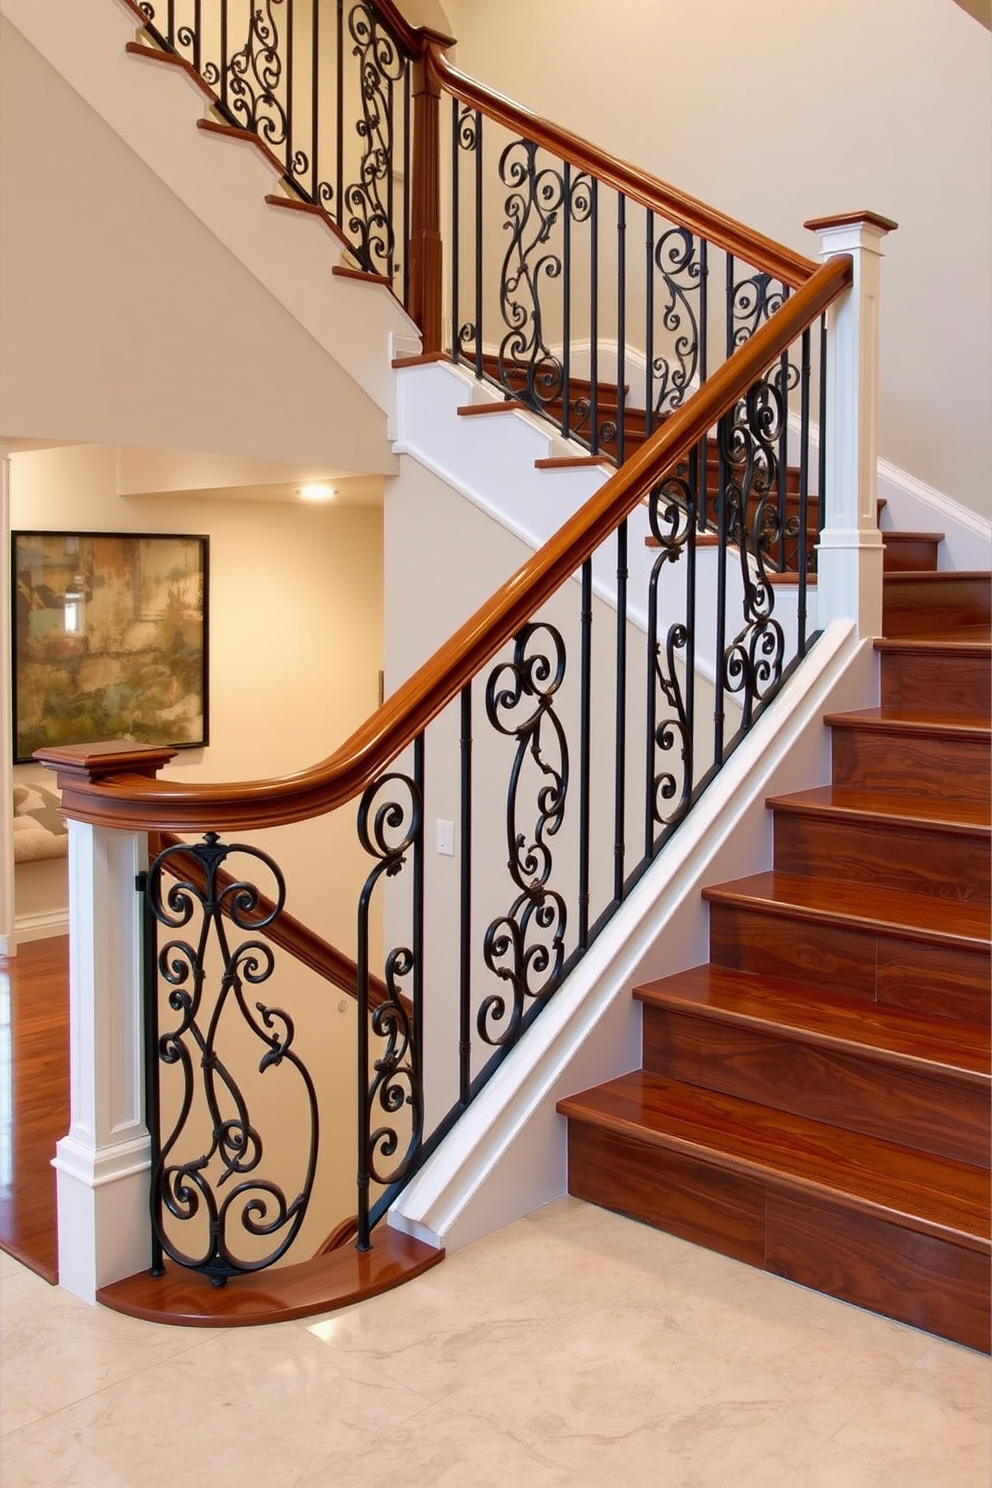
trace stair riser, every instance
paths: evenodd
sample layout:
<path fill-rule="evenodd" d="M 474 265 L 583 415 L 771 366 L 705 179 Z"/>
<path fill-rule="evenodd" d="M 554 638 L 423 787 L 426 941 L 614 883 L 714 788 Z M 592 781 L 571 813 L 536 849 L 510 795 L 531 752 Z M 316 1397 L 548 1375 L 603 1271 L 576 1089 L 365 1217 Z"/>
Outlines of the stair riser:
<path fill-rule="evenodd" d="M 568 1135 L 569 1193 L 744 1262 L 967 1345 L 989 1351 L 988 1256 L 946 1239 L 918 1234 L 890 1221 L 847 1211 L 838 1201 L 795 1198 L 774 1183 L 727 1172 L 699 1160 L 569 1119 Z"/>
<path fill-rule="evenodd" d="M 888 573 L 932 571 L 937 568 L 937 541 L 925 539 L 900 539 L 890 533 L 884 533 L 883 538 L 883 571 Z"/>
<path fill-rule="evenodd" d="M 831 739 L 832 777 L 835 784 L 854 785 L 885 793 L 919 794 L 940 799 L 957 799 L 987 802 L 990 796 L 990 752 L 988 740 L 951 738 L 846 727 L 833 725 Z"/>
<path fill-rule="evenodd" d="M 989 624 L 992 617 L 992 595 L 988 579 L 957 576 L 949 573 L 939 580 L 901 581 L 883 586 L 883 634 L 889 638 L 910 635 L 938 636 L 942 631 Z"/>
<path fill-rule="evenodd" d="M 884 651 L 881 660 L 881 703 L 883 707 L 904 708 L 921 705 L 957 716 L 987 720 L 992 709 L 992 670 L 988 657 L 978 656 L 955 657 L 943 655 L 936 659 L 920 654 Z"/>
<path fill-rule="evenodd" d="M 902 937 L 877 936 L 873 931 L 827 925 L 733 905 L 710 903 L 710 959 L 717 964 L 794 981 L 889 1006 L 923 1010 L 936 1015 L 983 1023 L 988 1020 L 990 963 L 988 954 L 953 946 L 937 945 Z"/>
<path fill-rule="evenodd" d="M 859 1053 L 855 1054 L 803 1043 L 774 1030 L 757 1030 L 650 1005 L 644 1008 L 643 1065 L 648 1071 L 851 1130 L 981 1166 L 989 1166 L 992 1122 L 988 1088 L 947 1076 L 925 1074 Z"/>
<path fill-rule="evenodd" d="M 775 867 L 791 874 L 851 881 L 965 902 L 990 903 L 990 841 L 947 830 L 905 828 L 870 822 L 840 821 L 816 814 L 776 811 L 774 825 Z"/>

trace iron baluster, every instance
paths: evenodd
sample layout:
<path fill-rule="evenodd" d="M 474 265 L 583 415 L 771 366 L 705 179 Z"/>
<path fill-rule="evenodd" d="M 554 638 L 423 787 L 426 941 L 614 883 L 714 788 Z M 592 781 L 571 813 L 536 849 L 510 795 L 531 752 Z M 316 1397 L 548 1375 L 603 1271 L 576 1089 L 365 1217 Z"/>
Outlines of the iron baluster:
<path fill-rule="evenodd" d="M 684 619 L 670 622 L 662 639 L 659 594 L 663 580 L 680 563 L 687 550 L 694 559 L 696 519 L 694 493 L 697 456 L 692 450 L 686 475 L 669 476 L 651 491 L 648 522 L 659 551 L 649 579 L 647 647 L 647 729 L 644 855 L 648 860 L 658 848 L 660 832 L 680 822 L 691 802 L 693 778 L 693 743 L 691 725 L 690 672 L 686 672 L 685 687 L 679 677 L 679 652 L 687 653 L 683 668 L 688 666 L 694 619 L 689 602 L 695 565 L 687 569 Z M 660 720 L 657 706 L 662 698 L 668 709 Z M 657 751 L 665 757 L 665 767 L 659 769 Z"/>
<path fill-rule="evenodd" d="M 655 262 L 668 293 L 662 313 L 661 324 L 669 339 L 665 351 L 653 358 L 653 406 L 659 422 L 681 405 L 697 374 L 700 355 L 700 329 L 690 296 L 701 294 L 702 274 L 702 257 L 692 234 L 687 228 L 671 227 L 661 234 L 655 248 Z"/>
<path fill-rule="evenodd" d="M 369 1205 L 372 1182 L 386 1188 L 410 1174 L 423 1139 L 424 1100 L 422 1080 L 418 1078 L 421 1030 L 417 1010 L 422 954 L 422 897 L 417 890 L 417 858 L 422 852 L 423 798 L 417 775 L 422 774 L 423 758 L 415 746 L 414 775 L 390 771 L 371 783 L 363 793 L 358 810 L 358 836 L 364 851 L 376 861 L 363 885 L 358 905 L 358 1175 L 358 1249 L 368 1250 L 379 1207 Z M 387 995 L 369 1014 L 369 914 L 374 890 L 383 877 L 393 878 L 402 871 L 411 852 L 414 859 L 414 877 L 411 946 L 397 945 L 387 953 L 384 966 Z M 409 1110 L 409 1137 L 398 1159 L 402 1138 L 396 1121 L 407 1106 Z M 414 994 L 412 1011 L 402 988 L 409 981 Z M 373 1058 L 370 1035 L 383 1042 L 378 1054 Z M 372 1127 L 378 1111 L 383 1123 Z"/>
<path fill-rule="evenodd" d="M 764 534 L 767 529 L 767 512 L 776 487 L 777 447 L 780 427 L 787 417 L 787 394 L 772 378 L 757 381 L 719 424 L 719 441 L 728 465 L 728 505 L 733 509 L 735 530 L 738 536 L 743 596 L 743 625 L 722 655 L 721 668 L 728 692 L 742 694 L 742 730 L 746 732 L 753 722 L 755 705 L 777 687 L 783 669 L 784 635 L 778 621 L 773 618 L 774 590 L 765 573 Z M 748 521 L 753 496 L 754 516 Z"/>
<path fill-rule="evenodd" d="M 483 308 L 484 292 L 483 269 L 484 254 L 483 249 L 483 121 L 481 113 L 477 111 L 474 116 L 475 184 L 475 322 L 474 326 L 476 375 L 481 381 L 483 373 Z"/>
<path fill-rule="evenodd" d="M 645 322 L 645 382 L 644 397 L 645 439 L 649 438 L 654 428 L 654 409 L 653 382 L 655 293 L 654 256 L 654 213 L 649 209 L 645 210 L 646 228 L 645 298 L 646 309 Z"/>
<path fill-rule="evenodd" d="M 723 659 L 726 633 L 728 519 L 727 504 L 727 463 L 722 440 L 717 438 L 717 490 L 716 505 L 717 527 L 717 588 L 715 626 L 714 672 L 715 672 L 713 762 L 717 768 L 723 765 L 724 757 L 725 705 Z"/>
<path fill-rule="evenodd" d="M 139 874 L 136 887 L 142 898 L 142 998 L 144 1029 L 144 1056 L 143 1060 L 145 1103 L 145 1114 L 150 1140 L 150 1169 L 153 1174 L 161 1169 L 161 1100 L 158 1051 L 159 1035 L 156 924 L 148 894 L 148 873 Z M 161 1237 L 162 1230 L 161 1197 L 157 1184 L 150 1184 L 149 1193 L 151 1228 L 151 1255 L 150 1276 L 159 1277 L 165 1275 L 164 1252 Z"/>
<path fill-rule="evenodd" d="M 566 206 L 563 217 L 562 272 L 562 312 L 563 330 L 562 353 L 562 434 L 567 439 L 570 433 L 571 411 L 571 267 L 572 190 L 571 168 L 568 162 L 563 162 L 563 195 Z"/>
<path fill-rule="evenodd" d="M 615 733 L 616 743 L 614 793 L 614 900 L 619 903 L 623 899 L 624 883 L 626 771 L 627 584 L 628 578 L 628 524 L 626 518 L 617 529 L 617 595 Z"/>
<path fill-rule="evenodd" d="M 599 453 L 598 420 L 598 181 L 592 176 L 590 183 L 590 334 L 591 341 L 590 360 L 590 449 L 593 454 Z"/>
<path fill-rule="evenodd" d="M 552 241 L 561 213 L 568 210 L 563 175 L 538 161 L 538 146 L 527 139 L 516 139 L 504 148 L 499 161 L 499 179 L 509 190 L 504 202 L 505 227 L 510 235 L 503 259 L 499 289 L 500 311 L 506 330 L 499 343 L 499 379 L 503 387 L 514 392 L 539 412 L 562 395 L 562 365 L 547 343 L 544 331 L 543 283 L 561 276 L 562 262 Z"/>
<path fill-rule="evenodd" d="M 461 358 L 461 339 L 459 333 L 460 224 L 459 101 L 452 96 L 451 160 L 450 173 L 451 184 L 450 283 L 451 324 L 451 344 L 450 351 L 453 362 L 457 364 Z"/>
<path fill-rule="evenodd" d="M 567 912 L 564 898 L 548 885 L 554 868 L 550 841 L 563 823 L 568 783 L 568 750 L 564 730 L 553 703 L 565 675 L 565 645 L 559 632 L 547 622 L 530 622 L 517 634 L 512 661 L 497 664 L 489 676 L 486 692 L 486 714 L 495 730 L 518 741 L 509 783 L 506 812 L 507 867 L 518 892 L 507 913 L 492 920 L 484 935 L 483 954 L 486 967 L 509 988 L 488 994 L 478 1010 L 477 1028 L 482 1041 L 503 1047 L 516 1039 L 528 1002 L 542 1002 L 556 989 L 562 972 Z M 518 828 L 517 818 L 527 764 L 536 774 L 537 821 L 530 837 Z"/>
<path fill-rule="evenodd" d="M 344 29 L 343 0 L 337 0 L 336 13 L 336 124 L 335 151 L 335 185 L 336 219 L 339 229 L 343 229 L 344 223 L 344 75 Z M 315 55 L 314 63 L 316 77 L 319 60 Z"/>
<path fill-rule="evenodd" d="M 625 457 L 625 389 L 626 285 L 626 199 L 623 193 L 618 193 L 617 204 L 617 245 L 618 263 L 617 286 L 617 391 L 616 442 L 616 456 L 618 466 L 623 464 Z"/>
<path fill-rule="evenodd" d="M 461 757 L 460 850 L 460 902 L 459 911 L 460 961 L 459 984 L 459 1099 L 462 1107 L 469 1103 L 471 1078 L 471 928 L 472 886 L 472 694 L 471 683 L 462 689 L 460 702 L 461 716 L 460 753 Z"/>
<path fill-rule="evenodd" d="M 350 9 L 347 26 L 353 43 L 352 54 L 358 59 L 362 115 L 355 127 L 362 146 L 357 178 L 346 187 L 344 194 L 354 251 L 366 269 L 392 277 L 394 271 L 395 229 L 391 214 L 392 175 L 394 138 L 391 99 L 392 85 L 401 78 L 407 64 L 392 37 L 380 24 L 375 10 L 362 0 Z M 387 195 L 383 201 L 383 182 Z"/>
<path fill-rule="evenodd" d="M 589 944 L 590 910 L 590 814 L 591 792 L 591 717 L 593 608 L 592 599 L 592 559 L 587 559 L 581 569 L 580 734 L 579 782 L 578 923 L 578 945 L 583 952 Z"/>
<path fill-rule="evenodd" d="M 411 235 L 411 69 L 407 67 L 404 77 L 403 118 L 403 229 L 402 240 L 404 245 L 403 264 L 403 304 L 407 306 L 410 302 L 409 246 Z"/>

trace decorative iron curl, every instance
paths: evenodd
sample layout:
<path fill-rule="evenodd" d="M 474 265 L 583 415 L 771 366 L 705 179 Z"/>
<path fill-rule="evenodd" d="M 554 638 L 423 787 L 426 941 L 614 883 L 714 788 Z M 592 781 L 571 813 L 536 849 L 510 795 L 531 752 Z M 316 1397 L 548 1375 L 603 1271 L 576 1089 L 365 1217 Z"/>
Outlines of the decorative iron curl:
<path fill-rule="evenodd" d="M 787 415 L 786 395 L 772 378 L 759 379 L 720 422 L 718 437 L 727 472 L 726 495 L 728 514 L 726 529 L 738 544 L 743 588 L 743 626 L 725 650 L 723 661 L 724 684 L 729 692 L 742 694 L 744 729 L 751 725 L 755 705 L 775 691 L 781 679 L 785 647 L 783 628 L 773 616 L 775 598 L 764 567 L 769 530 L 777 531 L 778 517 L 776 508 L 778 460 L 777 443 Z"/>
<path fill-rule="evenodd" d="M 479 149 L 481 137 L 481 117 L 478 112 L 467 105 L 458 116 L 456 124 L 456 137 L 459 148 L 467 152 L 474 152 Z"/>
<path fill-rule="evenodd" d="M 234 54 L 228 66 L 229 80 L 228 94 L 229 106 L 245 127 L 255 132 L 271 147 L 285 144 L 288 134 L 288 122 L 286 112 L 277 95 L 283 71 L 283 61 L 279 51 L 280 37 L 272 8 L 283 4 L 285 0 L 253 0 L 248 33 L 244 46 Z"/>
<path fill-rule="evenodd" d="M 648 602 L 649 690 L 650 809 L 653 824 L 667 828 L 682 818 L 690 805 L 694 780 L 692 728 L 687 712 L 679 664 L 684 674 L 692 631 L 689 623 L 681 621 L 671 624 L 663 641 L 660 635 L 659 591 L 663 574 L 681 561 L 687 550 L 695 525 L 695 496 L 686 474 L 669 475 L 651 491 L 649 502 L 649 527 L 659 549 L 649 579 Z"/>
<path fill-rule="evenodd" d="M 770 273 L 759 271 L 748 277 L 735 282 L 731 293 L 732 343 L 734 348 L 741 346 L 754 334 L 763 322 L 767 320 L 783 306 L 786 296 L 784 285 L 773 279 Z"/>
<path fill-rule="evenodd" d="M 386 961 L 385 976 L 389 997 L 376 1008 L 371 1021 L 373 1035 L 385 1041 L 385 1047 L 373 1064 L 374 1073 L 368 1093 L 370 1176 L 373 1182 L 386 1186 L 406 1176 L 423 1139 L 424 1111 L 423 1089 L 414 1067 L 410 1018 L 403 1000 L 401 981 L 413 973 L 415 962 L 414 954 L 407 946 L 392 949 Z M 405 1149 L 399 1158 L 384 1165 L 380 1160 L 394 1159 L 400 1148 L 400 1138 L 393 1121 L 405 1107 L 410 1107 L 409 1132 Z M 376 1108 L 390 1119 L 384 1124 L 371 1129 Z"/>
<path fill-rule="evenodd" d="M 400 945 L 390 950 L 385 961 L 386 998 L 376 1007 L 371 1019 L 371 1034 L 386 1042 L 373 1061 L 371 1078 L 363 1097 L 368 1144 L 368 1179 L 387 1186 L 408 1174 L 422 1145 L 424 1122 L 424 1096 L 413 1048 L 414 1031 L 403 990 L 404 982 L 414 977 L 418 966 L 413 949 Z M 358 813 L 358 834 L 364 850 L 376 860 L 365 882 L 360 899 L 360 934 L 367 933 L 367 917 L 372 895 L 380 878 L 396 876 L 421 838 L 423 825 L 423 801 L 417 781 L 401 772 L 390 772 L 373 781 L 362 795 Z M 402 1142 L 396 1119 L 407 1107 L 409 1128 L 406 1141 Z M 387 1119 L 376 1126 L 379 1114 Z"/>
<path fill-rule="evenodd" d="M 504 1044 L 514 1036 L 529 1000 L 546 998 L 556 989 L 563 962 L 567 912 L 563 897 L 548 887 L 553 867 L 550 840 L 563 824 L 568 782 L 568 747 L 553 701 L 565 677 L 565 646 L 559 630 L 545 622 L 530 622 L 517 634 L 512 661 L 497 664 L 489 676 L 486 692 L 486 712 L 492 726 L 505 736 L 517 739 L 517 749 L 509 780 L 506 814 L 508 870 L 519 891 L 506 915 L 496 918 L 486 930 L 483 949 L 486 966 L 510 988 L 487 996 L 479 1008 L 477 1022 L 480 1038 L 491 1044 Z M 538 770 L 537 821 L 529 835 L 518 829 L 524 771 L 528 762 Z"/>
<path fill-rule="evenodd" d="M 348 225 L 357 238 L 353 249 L 366 268 L 392 277 L 397 267 L 394 261 L 395 231 L 383 193 L 383 184 L 391 175 L 394 149 L 392 99 L 392 86 L 403 78 L 407 63 L 390 34 L 382 27 L 373 7 L 362 0 L 349 11 L 348 26 L 354 44 L 352 51 L 358 62 L 362 116 L 354 126 L 363 146 L 358 180 L 346 187 L 343 200 L 351 215 Z"/>
<path fill-rule="evenodd" d="M 661 235 L 655 248 L 655 262 L 667 290 L 667 298 L 662 310 L 662 326 L 672 340 L 669 352 L 653 357 L 652 372 L 655 380 L 654 411 L 659 420 L 680 406 L 696 375 L 699 361 L 699 331 L 697 313 L 689 297 L 699 295 L 703 276 L 700 243 L 687 228 L 672 227 Z"/>
<path fill-rule="evenodd" d="M 156 1153 L 151 1176 L 152 1227 L 157 1245 L 179 1265 L 202 1272 L 218 1285 L 237 1274 L 264 1269 L 286 1253 L 303 1223 L 312 1190 L 319 1139 L 319 1120 L 314 1082 L 293 1048 L 295 1027 L 288 1013 L 260 1001 L 249 1004 L 244 989 L 263 985 L 275 974 L 272 947 L 253 936 L 232 946 L 226 926 L 256 933 L 272 923 L 284 906 L 285 886 L 281 871 L 268 855 L 249 845 L 220 843 L 216 833 L 207 833 L 202 843 L 171 845 L 155 858 L 146 878 L 146 900 L 150 923 L 174 933 L 157 952 L 148 1000 L 157 1009 L 159 983 L 168 989 L 167 1006 L 178 1016 L 174 1025 L 158 1033 L 155 1049 L 159 1065 L 177 1070 L 179 1112 L 165 1137 L 158 1131 L 158 1113 L 152 1112 Z M 226 1019 L 236 1011 L 262 1046 L 258 1075 L 286 1066 L 302 1084 L 308 1111 L 308 1131 L 299 1144 L 307 1154 L 306 1170 L 298 1193 L 290 1200 L 276 1183 L 257 1172 L 264 1160 L 264 1144 L 239 1083 L 220 1053 Z M 259 887 L 246 879 L 229 879 L 222 865 L 235 854 L 248 857 L 267 868 L 276 889 L 270 905 L 263 904 Z M 180 1152 L 196 1103 L 204 1108 L 211 1133 L 206 1148 L 186 1157 Z M 181 1246 L 165 1215 L 181 1225 L 202 1215 L 207 1234 L 195 1252 Z M 237 1240 L 237 1228 L 254 1239 L 274 1237 L 276 1244 L 262 1257 L 245 1255 Z M 174 934 L 192 924 L 198 918 L 195 940 Z M 167 869 L 182 876 L 164 892 L 163 880 Z"/>
<path fill-rule="evenodd" d="M 539 412 L 563 395 L 563 367 L 544 339 L 541 287 L 544 280 L 558 278 L 563 270 L 561 256 L 549 245 L 566 200 L 563 171 L 538 164 L 538 144 L 520 137 L 505 147 L 499 159 L 500 181 L 511 190 L 504 201 L 504 229 L 511 234 L 500 271 L 500 311 L 507 330 L 499 345 L 499 379 Z"/>

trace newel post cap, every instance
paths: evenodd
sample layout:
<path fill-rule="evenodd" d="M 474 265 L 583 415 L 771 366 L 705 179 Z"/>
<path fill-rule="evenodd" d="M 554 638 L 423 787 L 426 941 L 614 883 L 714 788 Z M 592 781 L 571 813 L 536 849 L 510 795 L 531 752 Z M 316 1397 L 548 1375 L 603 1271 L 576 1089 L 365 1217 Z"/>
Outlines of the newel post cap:
<path fill-rule="evenodd" d="M 152 778 L 175 758 L 178 749 L 167 745 L 152 745 L 119 740 L 73 745 L 53 746 L 35 751 L 32 758 L 56 772 L 59 789 L 83 783 L 97 784 L 109 778 L 124 775 Z"/>
<path fill-rule="evenodd" d="M 805 228 L 818 234 L 820 240 L 821 254 L 827 256 L 842 252 L 849 252 L 861 248 L 879 252 L 882 239 L 889 233 L 897 229 L 899 224 L 893 220 L 875 212 L 863 210 L 810 219 L 803 224 Z"/>

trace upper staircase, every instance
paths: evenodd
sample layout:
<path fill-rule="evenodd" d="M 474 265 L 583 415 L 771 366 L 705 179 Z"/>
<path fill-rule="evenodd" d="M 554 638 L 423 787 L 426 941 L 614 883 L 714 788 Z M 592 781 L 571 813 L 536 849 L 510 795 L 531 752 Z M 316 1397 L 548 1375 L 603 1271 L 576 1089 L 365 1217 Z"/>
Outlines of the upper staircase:
<path fill-rule="evenodd" d="M 711 962 L 636 988 L 643 1010 L 643 1068 L 558 1103 L 569 1123 L 569 1192 L 783 1276 L 980 1349 L 989 1349 L 990 576 L 938 573 L 934 566 L 905 572 L 912 541 L 886 536 L 885 638 L 876 642 L 881 668 L 880 706 L 826 717 L 832 740 L 833 784 L 774 798 L 774 869 L 708 889 Z"/>

